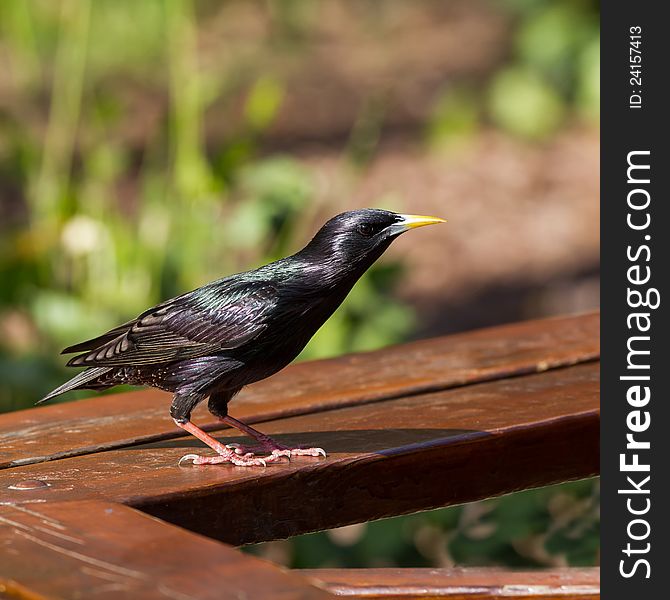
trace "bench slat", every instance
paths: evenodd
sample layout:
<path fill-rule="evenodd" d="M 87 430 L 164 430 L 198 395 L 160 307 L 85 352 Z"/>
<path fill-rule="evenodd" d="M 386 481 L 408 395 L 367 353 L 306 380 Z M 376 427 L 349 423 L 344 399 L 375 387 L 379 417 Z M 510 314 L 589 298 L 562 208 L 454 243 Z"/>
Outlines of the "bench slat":
<path fill-rule="evenodd" d="M 409 569 L 382 568 L 378 569 L 317 569 L 296 571 L 317 581 L 334 595 L 361 598 L 400 598 L 404 599 L 446 597 L 452 600 L 486 600 L 516 598 L 531 600 L 556 600 L 562 598 L 576 598 L 580 600 L 596 600 L 600 598 L 600 568 L 582 568 L 538 569 L 530 571 L 515 571 L 491 568 Z"/>
<path fill-rule="evenodd" d="M 264 470 L 221 466 L 176 466 L 180 455 L 198 450 L 199 443 L 193 437 L 8 469 L 4 473 L 0 501 L 23 503 L 72 499 L 98 498 L 122 502 L 174 523 L 235 544 L 269 540 L 384 517 L 470 501 L 522 489 L 598 474 L 599 464 L 599 364 L 586 364 L 442 391 L 283 419 L 268 424 L 262 429 L 284 441 L 323 446 L 329 453 L 328 459 L 295 459 L 291 464 L 273 465 Z M 47 489 L 15 490 L 5 486 L 36 478 L 52 485 Z M 226 441 L 240 440 L 228 435 Z"/>
<path fill-rule="evenodd" d="M 232 414 L 251 423 L 378 401 L 556 368 L 597 359 L 599 355 L 599 314 L 589 314 L 514 324 L 396 346 L 379 351 L 293 365 L 271 378 L 246 388 L 232 404 Z M 97 397 L 72 403 L 54 405 L 0 415 L 0 468 L 41 462 L 133 445 L 138 443 L 171 439 L 184 434 L 172 424 L 168 414 L 170 395 L 155 390 Z M 209 430 L 224 428 L 207 413 L 204 406 L 197 409 L 193 419 Z"/>
<path fill-rule="evenodd" d="M 160 600 L 266 598 L 313 600 L 333 597 L 314 586 L 305 577 L 242 553 L 225 545 L 159 521 L 127 507 L 103 502 L 86 501 L 25 506 L 0 506 L 0 596 L 27 598 L 92 598 L 101 599 L 136 598 Z"/>

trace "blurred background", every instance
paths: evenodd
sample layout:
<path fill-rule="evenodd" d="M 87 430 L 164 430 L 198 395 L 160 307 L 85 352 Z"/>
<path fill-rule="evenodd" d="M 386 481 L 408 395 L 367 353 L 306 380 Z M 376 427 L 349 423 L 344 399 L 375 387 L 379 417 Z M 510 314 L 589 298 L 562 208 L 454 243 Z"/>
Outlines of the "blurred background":
<path fill-rule="evenodd" d="M 268 262 L 301 248 L 325 219 L 342 210 L 368 206 L 447 217 L 449 224 L 400 239 L 356 287 L 343 306 L 315 337 L 299 358 L 324 357 L 499 323 L 597 308 L 599 301 L 599 3 L 591 0 L 279 0 L 275 1 L 167 0 L 2 0 L 0 12 L 0 412 L 26 408 L 67 377 L 59 349 L 133 317 L 148 306 L 216 278 Z M 251 547 L 251 551 L 290 566 L 592 565 L 598 562 L 598 486 L 595 480 L 534 490 L 492 500 Z"/>

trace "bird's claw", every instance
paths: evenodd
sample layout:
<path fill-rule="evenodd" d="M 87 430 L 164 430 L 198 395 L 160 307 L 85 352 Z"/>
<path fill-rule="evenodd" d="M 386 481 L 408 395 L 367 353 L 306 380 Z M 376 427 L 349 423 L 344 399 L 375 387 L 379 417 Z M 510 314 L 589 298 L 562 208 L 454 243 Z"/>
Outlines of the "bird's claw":
<path fill-rule="evenodd" d="M 193 454 L 186 454 L 180 458 L 178 462 L 178 466 L 181 466 L 182 462 L 186 461 L 191 460 L 195 463 L 195 460 L 200 457 L 197 456 L 199 455 Z"/>
<path fill-rule="evenodd" d="M 255 456 L 255 454 L 247 449 L 243 446 L 239 444 L 235 443 L 229 443 L 231 444 L 226 444 L 226 448 L 230 449 L 236 454 L 245 458 L 250 458 Z"/>
<path fill-rule="evenodd" d="M 271 452 L 271 456 L 276 457 L 279 459 L 286 457 L 290 463 L 291 459 L 291 450 L 289 449 L 273 449 Z"/>
<path fill-rule="evenodd" d="M 291 451 L 293 455 L 304 456 L 311 456 L 316 457 L 320 456 L 327 457 L 325 450 L 319 447 L 314 447 L 312 448 L 298 448 Z"/>
<path fill-rule="evenodd" d="M 236 454 L 240 455 L 244 453 L 244 451 L 241 445 L 236 443 L 230 443 L 225 445 L 227 449 L 233 450 Z"/>

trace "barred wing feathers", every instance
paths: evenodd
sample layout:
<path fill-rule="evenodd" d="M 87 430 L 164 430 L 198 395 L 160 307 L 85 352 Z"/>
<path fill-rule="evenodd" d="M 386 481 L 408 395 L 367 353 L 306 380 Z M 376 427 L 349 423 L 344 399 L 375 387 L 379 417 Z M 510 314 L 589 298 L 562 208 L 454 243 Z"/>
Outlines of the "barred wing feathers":
<path fill-rule="evenodd" d="M 136 319 L 116 328 L 101 336 L 66 349 L 72 351 L 89 350 L 69 360 L 68 366 L 100 367 L 159 364 L 213 354 L 240 346 L 259 335 L 266 327 L 266 318 L 276 305 L 277 289 L 271 282 L 246 282 L 232 286 L 220 281 L 168 301 L 146 311 Z"/>

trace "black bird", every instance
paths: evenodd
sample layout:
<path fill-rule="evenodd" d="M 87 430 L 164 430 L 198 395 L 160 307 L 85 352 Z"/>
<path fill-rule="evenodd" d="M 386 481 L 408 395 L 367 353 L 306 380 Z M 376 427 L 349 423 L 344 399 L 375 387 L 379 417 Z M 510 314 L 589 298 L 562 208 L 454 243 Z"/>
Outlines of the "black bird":
<path fill-rule="evenodd" d="M 189 454 L 181 459 L 192 459 L 194 464 L 232 463 L 241 466 L 264 465 L 293 455 L 326 456 L 321 448 L 288 448 L 228 415 L 228 402 L 246 385 L 273 375 L 291 362 L 342 302 L 355 283 L 401 233 L 413 228 L 443 222 L 441 218 L 400 214 L 378 209 L 362 209 L 339 214 L 328 221 L 302 250 L 293 255 L 253 270 L 223 278 L 150 308 L 136 318 L 98 337 L 66 348 L 63 353 L 79 353 L 66 365 L 88 368 L 47 395 L 39 403 L 74 389 L 104 389 L 123 384 L 151 386 L 174 393 L 170 413 L 177 425 L 195 436 L 218 453 L 212 457 Z M 224 422 L 257 440 L 268 456 L 258 457 L 238 446 L 225 446 L 190 422 L 191 410 L 208 396 L 208 410 Z"/>

